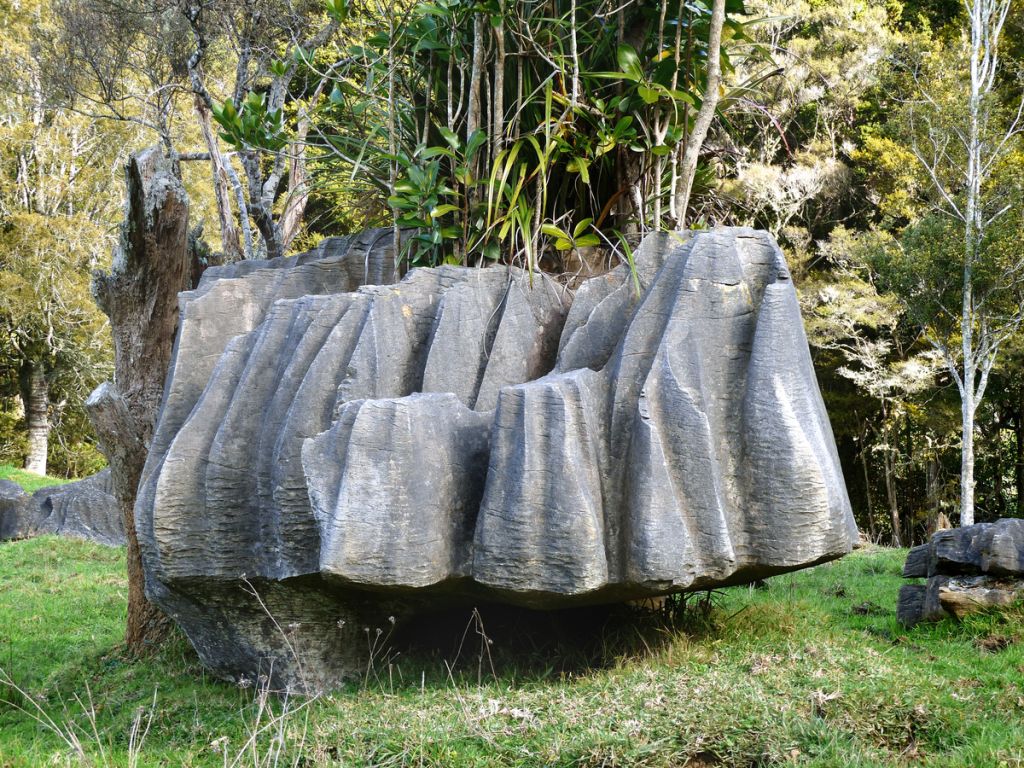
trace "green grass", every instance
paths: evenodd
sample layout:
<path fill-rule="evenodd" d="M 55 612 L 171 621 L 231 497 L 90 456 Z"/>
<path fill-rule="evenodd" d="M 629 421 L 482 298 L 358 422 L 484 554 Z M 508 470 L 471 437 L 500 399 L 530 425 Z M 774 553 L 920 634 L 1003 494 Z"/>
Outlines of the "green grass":
<path fill-rule="evenodd" d="M 25 491 L 31 493 L 44 487 L 69 483 L 69 479 L 40 475 L 8 465 L 0 465 L 0 479 L 10 480 L 22 486 Z"/>
<path fill-rule="evenodd" d="M 709 617 L 692 611 L 674 628 L 652 617 L 622 620 L 596 643 L 588 664 L 566 647 L 523 655 L 494 642 L 495 670 L 481 660 L 475 632 L 450 674 L 446 666 L 455 656 L 444 651 L 400 656 L 389 670 L 382 661 L 364 684 L 308 703 L 282 702 L 208 678 L 185 641 L 177 637 L 144 662 L 130 663 L 118 649 L 124 618 L 123 552 L 75 541 L 43 538 L 0 545 L 0 664 L 61 729 L 77 733 L 92 765 L 130 765 L 129 735 L 136 712 L 154 712 L 137 765 L 178 766 L 269 765 L 275 743 L 283 749 L 280 765 L 401 766 L 875 766 L 879 765 L 1024 766 L 1024 611 L 902 630 L 892 616 L 904 551 L 871 548 L 841 561 L 771 580 L 766 589 L 735 588 L 718 595 Z M 69 744 L 10 704 L 0 705 L 0 767 L 80 764 Z M 34 705 L 14 690 L 3 695 L 27 710 Z M 251 730 L 270 725 L 253 739 L 252 748 L 244 749 Z M 285 706 L 289 714 L 278 724 L 273 719 Z"/>

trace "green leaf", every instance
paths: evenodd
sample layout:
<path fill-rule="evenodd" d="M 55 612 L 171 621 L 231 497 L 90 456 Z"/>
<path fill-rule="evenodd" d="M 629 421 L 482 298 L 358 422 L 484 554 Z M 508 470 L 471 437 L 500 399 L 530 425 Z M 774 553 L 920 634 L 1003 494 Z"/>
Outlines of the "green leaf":
<path fill-rule="evenodd" d="M 444 156 L 453 159 L 457 159 L 457 155 L 451 150 L 445 147 L 433 146 L 422 150 L 419 156 L 425 159 L 430 159 L 439 156 Z"/>
<path fill-rule="evenodd" d="M 487 140 L 487 133 L 481 129 L 476 129 L 469 138 L 466 145 L 465 153 L 467 160 L 472 159 L 476 152 Z"/>
<path fill-rule="evenodd" d="M 693 95 L 679 90 L 667 90 L 666 92 L 673 100 L 685 102 L 691 106 L 696 106 L 696 100 Z"/>
<path fill-rule="evenodd" d="M 620 44 L 617 50 L 617 59 L 620 70 L 625 74 L 628 79 L 638 82 L 643 78 L 643 68 L 636 50 L 631 45 L 625 44 Z"/>
<path fill-rule="evenodd" d="M 592 218 L 585 218 L 578 223 L 575 227 L 573 231 L 573 238 L 579 238 L 582 233 L 589 227 L 593 220 Z"/>
<path fill-rule="evenodd" d="M 575 243 L 577 248 L 597 246 L 601 241 L 599 236 L 595 234 L 589 234 L 576 238 Z"/>
<path fill-rule="evenodd" d="M 457 205 L 449 204 L 444 204 L 436 207 L 429 212 L 432 219 L 436 219 L 448 213 L 455 212 L 460 210 Z"/>
<path fill-rule="evenodd" d="M 461 143 L 457 134 L 448 128 L 440 125 L 439 131 L 448 144 L 452 147 L 452 149 L 458 150 Z"/>
<path fill-rule="evenodd" d="M 600 157 L 614 149 L 616 145 L 614 137 L 606 134 L 600 137 L 600 141 L 595 149 L 595 156 Z"/>
<path fill-rule="evenodd" d="M 638 85 L 638 93 L 646 104 L 653 104 L 657 102 L 659 98 L 659 92 L 644 85 Z"/>
<path fill-rule="evenodd" d="M 569 234 L 555 225 L 549 223 L 541 224 L 541 231 L 550 237 L 566 240 L 572 240 Z"/>
<path fill-rule="evenodd" d="M 579 174 L 582 181 L 586 184 L 590 183 L 589 171 L 590 161 L 585 158 L 578 157 L 568 161 L 566 168 L 567 171 Z"/>

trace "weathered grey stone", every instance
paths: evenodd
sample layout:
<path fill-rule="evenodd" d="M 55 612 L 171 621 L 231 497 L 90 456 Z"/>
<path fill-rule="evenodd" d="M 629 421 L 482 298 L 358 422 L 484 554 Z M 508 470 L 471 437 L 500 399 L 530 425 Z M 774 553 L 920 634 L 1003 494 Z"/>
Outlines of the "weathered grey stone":
<path fill-rule="evenodd" d="M 1024 519 L 1003 519 L 992 525 L 984 541 L 981 552 L 980 565 L 981 571 L 986 574 L 1024 576 Z"/>
<path fill-rule="evenodd" d="M 936 532 L 928 543 L 910 550 L 903 572 L 904 577 L 929 577 L 923 592 L 922 604 L 916 620 L 904 623 L 908 626 L 917 621 L 941 619 L 950 616 L 959 618 L 973 611 L 1003 607 L 1024 596 L 1024 519 L 1001 519 L 994 522 Z M 904 598 L 901 590 L 897 611 L 899 616 Z"/>
<path fill-rule="evenodd" d="M 924 585 L 902 585 L 899 591 L 896 612 L 897 619 L 902 626 L 909 628 L 921 622 L 924 612 L 924 607 L 927 589 Z"/>
<path fill-rule="evenodd" d="M 1024 520 L 1007 518 L 990 523 L 981 523 L 971 526 L 940 531 L 934 534 L 928 545 L 930 549 L 929 575 L 938 574 L 958 575 L 980 573 L 1003 574 L 1024 574 Z"/>
<path fill-rule="evenodd" d="M 82 480 L 67 484 L 40 489 L 33 494 L 33 502 L 39 505 L 43 514 L 41 528 L 43 532 L 79 538 L 111 546 L 124 545 L 126 540 L 123 521 L 120 509 L 112 491 L 112 483 L 109 468 Z"/>
<path fill-rule="evenodd" d="M 930 578 L 925 585 L 925 594 L 922 608 L 921 621 L 938 621 L 948 616 L 940 600 L 940 594 L 953 577 L 940 575 Z"/>
<path fill-rule="evenodd" d="M 927 577 L 931 553 L 931 549 L 930 544 L 923 544 L 910 549 L 902 572 L 903 577 L 908 578 Z"/>
<path fill-rule="evenodd" d="M 34 528 L 36 521 L 29 522 L 27 518 L 30 509 L 34 509 L 28 504 L 30 498 L 18 484 L 7 480 L 0 480 L 0 541 L 23 538 L 28 534 L 27 529 Z"/>
<path fill-rule="evenodd" d="M 41 488 L 30 496 L 21 491 L 20 487 L 10 483 L 0 490 L 0 540 L 18 539 L 47 534 L 67 536 L 110 546 L 120 546 L 126 542 L 121 512 L 113 495 L 109 470 L 104 470 L 77 482 Z"/>
<path fill-rule="evenodd" d="M 7 479 L 0 479 L 0 500 L 7 499 L 15 499 L 20 497 L 25 494 L 24 490 L 16 483 Z"/>
<path fill-rule="evenodd" d="M 981 537 L 985 529 L 983 523 L 973 526 L 937 531 L 929 542 L 930 550 L 929 575 L 936 575 L 940 574 L 953 575 L 964 573 L 979 573 L 981 568 Z"/>
<path fill-rule="evenodd" d="M 368 645 L 350 627 L 370 628 L 393 616 L 396 623 L 437 605 L 491 599 L 546 608 L 621 600 L 748 581 L 842 556 L 858 538 L 802 327 L 797 300 L 782 254 L 768 235 L 743 228 L 649 237 L 636 252 L 636 275 L 623 268 L 585 282 L 573 298 L 545 277 L 506 267 L 416 269 L 395 284 L 390 238 L 371 233 L 299 257 L 208 271 L 198 290 L 182 295 L 182 318 L 163 408 L 135 512 L 150 596 L 180 623 L 209 666 L 225 676 L 254 675 L 272 661 L 276 685 L 326 687 L 357 670 Z M 301 639 L 301 653 L 283 639 L 288 624 Z"/>
<path fill-rule="evenodd" d="M 424 587 L 470 576 L 473 528 L 486 474 L 490 419 L 466 407 L 452 393 L 414 395 L 407 397 L 346 402 L 332 428 L 304 444 L 303 465 L 322 469 L 309 475 L 309 494 L 321 534 L 319 569 L 324 576 L 347 583 L 385 587 Z M 419 466 L 427 458 L 441 472 Z"/>

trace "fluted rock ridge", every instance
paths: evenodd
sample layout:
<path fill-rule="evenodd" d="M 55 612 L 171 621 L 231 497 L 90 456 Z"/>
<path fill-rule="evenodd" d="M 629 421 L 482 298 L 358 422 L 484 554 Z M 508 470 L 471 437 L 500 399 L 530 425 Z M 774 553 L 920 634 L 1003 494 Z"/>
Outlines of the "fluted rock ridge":
<path fill-rule="evenodd" d="M 491 599 L 544 608 L 624 599 L 746 581 L 841 556 L 857 538 L 829 423 L 816 383 L 793 286 L 781 252 L 768 235 L 746 229 L 652 236 L 637 250 L 635 271 L 622 268 L 584 283 L 574 296 L 543 276 L 508 267 L 416 269 L 397 282 L 390 236 L 371 232 L 292 259 L 235 266 L 206 276 L 198 290 L 182 295 L 182 320 L 165 401 L 136 509 L 149 593 L 180 622 L 208 665 L 227 675 L 252 675 L 268 658 L 281 685 L 330 686 L 350 672 L 361 643 L 344 628 L 392 615 L 408 616 L 444 602 Z M 273 627 L 294 626 L 297 637 L 281 638 Z"/>

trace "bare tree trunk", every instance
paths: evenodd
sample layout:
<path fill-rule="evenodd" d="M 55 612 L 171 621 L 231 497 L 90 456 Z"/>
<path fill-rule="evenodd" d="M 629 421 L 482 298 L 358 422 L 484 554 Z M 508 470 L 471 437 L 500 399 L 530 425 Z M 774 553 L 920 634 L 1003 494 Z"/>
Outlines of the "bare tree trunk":
<path fill-rule="evenodd" d="M 1024 517 L 1024 402 L 1019 402 L 1014 427 L 1015 437 L 1016 457 L 1015 466 L 1016 509 L 1018 517 Z M 1024 401 L 1024 389 L 1022 387 L 1020 397 Z"/>
<path fill-rule="evenodd" d="M 974 466 L 975 461 L 974 444 L 975 410 L 973 371 L 969 378 L 966 374 L 964 381 L 966 390 L 962 402 L 962 436 L 961 459 L 961 493 L 960 526 L 974 525 L 974 495 L 975 489 Z"/>
<path fill-rule="evenodd" d="M 300 231 L 309 197 L 309 180 L 306 163 L 306 140 L 310 124 L 308 114 L 302 108 L 298 122 L 296 139 L 290 144 L 287 200 L 280 222 L 282 245 L 283 251 L 287 252 L 288 247 Z"/>
<path fill-rule="evenodd" d="M 721 78 L 721 49 L 722 33 L 725 17 L 725 0 L 714 0 L 710 22 L 706 70 L 707 76 L 702 102 L 695 119 L 693 128 L 687 139 L 680 164 L 680 188 L 678 196 L 678 213 L 681 222 L 685 223 L 699 155 L 717 108 Z"/>
<path fill-rule="evenodd" d="M 866 446 L 862 444 L 860 456 L 864 478 L 868 528 L 870 540 L 874 543 L 877 543 L 877 533 L 873 510 L 873 496 L 871 490 L 870 476 Z"/>
<path fill-rule="evenodd" d="M 940 483 L 939 479 L 940 467 L 937 456 L 933 452 L 928 455 L 926 467 L 926 492 L 929 515 L 925 530 L 930 533 L 938 530 L 940 513 L 941 515 Z"/>
<path fill-rule="evenodd" d="M 998 41 L 1011 4 L 1009 0 L 969 0 L 965 5 L 970 17 L 970 92 L 968 101 L 967 166 L 965 175 L 964 232 L 964 253 L 961 334 L 963 375 L 959 389 L 962 401 L 962 418 L 961 526 L 973 525 L 974 521 L 974 441 L 975 411 L 982 398 L 987 378 L 995 353 L 993 348 L 988 359 L 984 351 L 990 344 L 983 321 L 975 340 L 975 325 L 979 317 L 975 302 L 973 278 L 975 262 L 985 235 L 985 218 L 982 211 L 982 186 L 995 155 L 986 163 L 984 156 L 988 144 L 982 136 L 983 124 L 988 122 L 991 113 L 983 107 L 984 98 L 993 90 L 998 62 Z"/>
<path fill-rule="evenodd" d="M 993 471 L 993 497 L 992 507 L 997 518 L 1005 517 L 1006 507 L 1004 492 L 1002 450 L 1002 424 L 996 424 L 994 438 L 995 446 L 991 452 Z"/>
<path fill-rule="evenodd" d="M 25 362 L 21 371 L 22 397 L 28 433 L 28 450 L 25 466 L 25 470 L 44 476 L 47 470 L 48 440 L 50 430 L 49 415 L 49 392 L 44 367 L 41 363 Z"/>
<path fill-rule="evenodd" d="M 128 612 L 125 643 L 134 653 L 141 653 L 162 640 L 170 626 L 169 619 L 145 598 L 144 577 L 134 517 L 135 498 L 147 451 L 152 438 L 171 354 L 178 318 L 178 293 L 189 288 L 190 264 L 188 249 L 188 200 L 183 185 L 156 147 L 132 155 L 126 170 L 127 203 L 125 220 L 110 273 L 94 272 L 93 291 L 98 305 L 110 319 L 115 351 L 115 383 L 106 382 L 95 390 L 85 405 L 111 468 L 114 489 L 123 513 L 128 546 Z"/>
<path fill-rule="evenodd" d="M 470 82 L 470 87 L 466 125 L 466 139 L 467 144 L 472 134 L 482 125 L 482 101 L 481 94 L 483 73 L 484 51 L 484 14 L 476 12 L 473 18 L 473 31 L 474 35 Z"/>
<path fill-rule="evenodd" d="M 492 113 L 491 152 L 491 160 L 493 165 L 504 146 L 505 116 L 504 95 L 505 71 L 507 56 L 506 52 L 504 16 L 499 16 L 500 22 L 494 27 L 494 33 L 496 48 L 496 55 L 494 79 Z"/>
<path fill-rule="evenodd" d="M 276 258 L 284 255 L 280 229 L 270 208 L 273 200 L 267 201 L 264 194 L 263 174 L 258 153 L 251 150 L 244 150 L 238 154 L 246 174 L 249 190 L 248 212 L 254 221 L 263 241 L 268 259 Z"/>
<path fill-rule="evenodd" d="M 892 459 L 893 450 L 887 446 L 884 452 L 884 465 L 886 492 L 889 508 L 892 531 L 892 542 L 895 547 L 902 547 L 901 523 L 895 484 L 894 464 Z"/>
<path fill-rule="evenodd" d="M 220 151 L 212 125 L 210 110 L 204 100 L 199 94 L 194 94 L 194 105 L 196 114 L 210 158 L 213 177 L 213 185 L 220 227 L 222 247 L 226 263 L 244 259 L 245 255 L 239 242 L 239 234 L 232 212 L 230 179 L 225 167 L 227 161 Z M 240 209 L 240 215 L 245 216 L 245 209 Z"/>

